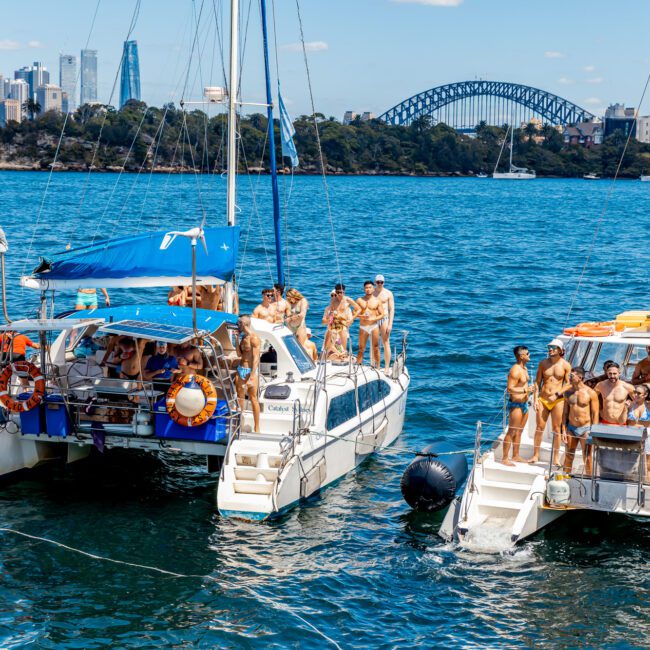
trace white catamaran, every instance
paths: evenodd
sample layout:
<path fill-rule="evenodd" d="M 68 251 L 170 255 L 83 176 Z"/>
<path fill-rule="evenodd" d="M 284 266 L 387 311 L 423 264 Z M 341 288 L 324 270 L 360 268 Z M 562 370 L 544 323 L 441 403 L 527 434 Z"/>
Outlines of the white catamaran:
<path fill-rule="evenodd" d="M 5 418 L 0 427 L 0 477 L 56 459 L 70 463 L 87 457 L 92 449 L 124 448 L 157 452 L 163 449 L 204 458 L 209 472 L 219 472 L 217 506 L 221 515 L 259 521 L 275 516 L 336 481 L 371 454 L 391 444 L 402 431 L 409 381 L 406 365 L 406 336 L 388 371 L 357 364 L 352 355 L 345 361 L 311 360 L 292 331 L 284 325 L 252 318 L 252 329 L 261 341 L 259 386 L 260 432 L 254 432 L 251 404 L 247 399 L 241 410 L 232 376 L 238 363 L 234 335 L 238 318 L 233 313 L 233 281 L 240 231 L 235 224 L 236 138 L 238 59 L 238 0 L 231 0 L 229 89 L 206 88 L 207 101 L 226 101 L 228 106 L 228 157 L 227 227 L 197 227 L 185 232 L 153 232 L 102 241 L 47 257 L 31 274 L 21 279 L 23 286 L 41 291 L 40 318 L 10 322 L 5 305 L 6 324 L 0 327 L 2 335 L 38 332 L 40 351 L 29 360 L 14 360 L 11 345 L 2 346 L 0 393 Z M 114 288 L 167 287 L 192 285 L 193 307 L 141 304 L 92 309 L 52 319 L 54 293 L 79 287 Z M 176 381 L 145 377 L 142 360 L 164 344 L 199 352 L 202 370 L 185 369 Z M 126 336 L 141 369 L 133 377 L 107 376 L 108 350 Z M 266 0 L 260 0 L 264 35 L 272 178 L 277 236 L 280 232 L 266 30 Z M 196 308 L 197 286 L 225 286 L 225 313 Z M 282 281 L 280 241 L 277 237 L 278 280 Z"/>
<path fill-rule="evenodd" d="M 587 442 L 587 456 L 592 458 L 584 458 L 578 444 L 571 472 L 566 472 L 551 462 L 555 452 L 550 417 L 543 435 L 538 463 L 516 462 L 512 467 L 502 464 L 503 440 L 507 429 L 506 422 L 501 434 L 488 451 L 481 453 L 482 426 L 477 426 L 474 463 L 463 494 L 452 502 L 440 530 L 441 537 L 458 540 L 465 547 L 498 550 L 516 544 L 562 516 L 578 510 L 591 510 L 650 518 L 650 444 L 648 437 L 650 421 L 641 421 L 635 426 L 591 425 Z M 604 362 L 611 359 L 620 365 L 622 378 L 631 382 L 637 364 L 646 357 L 650 342 L 650 310 L 621 313 L 614 322 L 584 323 L 566 330 L 559 338 L 565 346 L 564 358 L 573 365 L 585 368 L 587 381 L 599 377 Z M 532 403 L 528 409 L 529 417 L 522 436 L 520 453 L 523 458 L 532 457 L 536 424 L 535 408 Z"/>

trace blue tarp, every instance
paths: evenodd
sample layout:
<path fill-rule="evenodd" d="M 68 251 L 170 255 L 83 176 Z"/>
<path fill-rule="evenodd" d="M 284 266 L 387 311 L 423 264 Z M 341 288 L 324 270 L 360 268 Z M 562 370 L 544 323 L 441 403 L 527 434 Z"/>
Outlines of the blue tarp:
<path fill-rule="evenodd" d="M 161 304 L 162 305 L 127 305 L 116 307 L 101 308 L 72 312 L 65 318 L 79 318 L 80 313 L 89 318 L 103 318 L 107 323 L 128 320 L 146 321 L 163 325 L 186 327 L 192 328 L 192 309 L 188 307 L 178 307 Z M 197 308 L 197 329 L 213 332 L 224 322 L 236 324 L 238 316 L 227 313 Z"/>
<path fill-rule="evenodd" d="M 187 237 L 178 236 L 167 250 L 159 250 L 166 231 L 159 231 L 96 242 L 90 245 L 55 254 L 49 258 L 45 258 L 33 274 L 34 279 L 48 282 L 59 281 L 78 281 L 80 286 L 93 286 L 92 281 L 84 284 L 84 280 L 115 279 L 131 279 L 135 282 L 126 282 L 124 286 L 138 286 L 137 278 L 188 278 L 192 276 L 191 261 L 191 242 Z M 239 226 L 230 227 L 206 228 L 204 232 L 208 251 L 207 256 L 200 241 L 196 248 L 196 274 L 200 276 L 226 281 L 231 280 L 236 264 L 239 237 Z"/>

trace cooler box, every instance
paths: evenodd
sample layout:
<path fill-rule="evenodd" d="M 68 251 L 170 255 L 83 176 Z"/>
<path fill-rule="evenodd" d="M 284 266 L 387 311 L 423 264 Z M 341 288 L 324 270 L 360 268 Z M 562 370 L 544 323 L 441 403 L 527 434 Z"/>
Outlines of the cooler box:
<path fill-rule="evenodd" d="M 44 406 L 42 401 L 39 405 L 28 411 L 21 411 L 20 416 L 21 434 L 28 434 L 37 435 L 45 432 L 45 427 Z M 18 394 L 17 398 L 22 401 L 28 400 L 32 394 L 26 392 Z"/>
<path fill-rule="evenodd" d="M 45 422 L 47 435 L 53 437 L 66 437 L 71 431 L 71 422 L 70 417 L 62 396 L 57 394 L 46 395 L 44 400 Z"/>
<path fill-rule="evenodd" d="M 167 411 L 165 397 L 154 404 L 155 422 L 155 437 L 180 440 L 216 442 L 227 438 L 227 422 L 225 417 L 229 414 L 226 400 L 218 400 L 214 414 L 205 424 L 195 427 L 186 427 L 173 422 Z"/>

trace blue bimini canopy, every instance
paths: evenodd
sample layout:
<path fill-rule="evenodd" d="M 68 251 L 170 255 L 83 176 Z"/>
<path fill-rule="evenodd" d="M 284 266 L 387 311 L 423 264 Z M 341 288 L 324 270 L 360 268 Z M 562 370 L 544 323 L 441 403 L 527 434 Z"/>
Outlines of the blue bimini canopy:
<path fill-rule="evenodd" d="M 164 286 L 183 286 L 192 284 L 192 259 L 190 238 L 177 236 L 164 251 L 160 247 L 167 232 L 160 231 L 107 240 L 55 254 L 49 258 L 44 258 L 31 276 L 20 278 L 23 286 L 43 290 L 53 289 L 153 287 Z M 202 285 L 223 283 L 232 279 L 236 262 L 239 237 L 239 226 L 231 227 L 205 228 L 204 233 L 208 254 L 199 241 L 196 247 L 196 266 L 197 284 Z"/>

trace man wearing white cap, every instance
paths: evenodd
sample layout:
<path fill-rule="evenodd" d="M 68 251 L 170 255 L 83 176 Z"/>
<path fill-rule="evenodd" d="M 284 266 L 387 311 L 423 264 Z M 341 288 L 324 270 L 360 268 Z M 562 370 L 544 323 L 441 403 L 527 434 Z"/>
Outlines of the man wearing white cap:
<path fill-rule="evenodd" d="M 310 328 L 305 328 L 306 338 L 302 344 L 304 349 L 313 360 L 314 362 L 318 362 L 318 350 L 315 344 L 311 339 L 312 335 L 312 332 Z"/>
<path fill-rule="evenodd" d="M 387 373 L 390 367 L 391 357 L 390 335 L 392 331 L 395 310 L 393 293 L 384 287 L 385 279 L 381 273 L 375 276 L 375 283 L 376 287 L 373 295 L 381 301 L 384 311 L 385 316 L 378 322 L 380 334 L 384 350 L 384 354 L 385 368 Z"/>
<path fill-rule="evenodd" d="M 538 367 L 535 381 L 539 390 L 539 395 L 537 403 L 537 426 L 534 439 L 534 451 L 530 463 L 536 463 L 539 459 L 540 449 L 544 431 L 549 415 L 551 416 L 551 428 L 554 446 L 553 465 L 559 465 L 561 436 L 564 407 L 564 394 L 571 386 L 569 379 L 571 365 L 563 358 L 564 350 L 564 343 L 559 339 L 554 339 L 547 345 L 548 357 L 540 362 Z"/>

